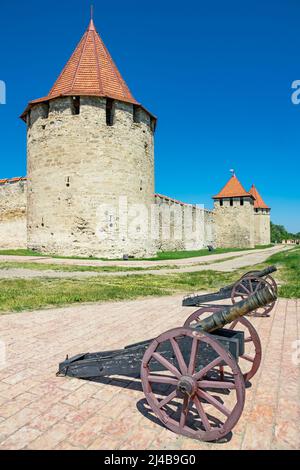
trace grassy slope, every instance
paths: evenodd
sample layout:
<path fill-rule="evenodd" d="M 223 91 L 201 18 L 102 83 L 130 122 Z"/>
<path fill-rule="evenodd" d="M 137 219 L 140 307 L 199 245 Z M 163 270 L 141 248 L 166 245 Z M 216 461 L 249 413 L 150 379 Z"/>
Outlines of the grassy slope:
<path fill-rule="evenodd" d="M 211 255 L 216 254 L 229 253 L 233 252 L 250 250 L 251 249 L 231 248 L 216 248 L 213 252 L 209 252 L 207 249 L 203 249 L 194 251 L 180 251 L 162 252 L 158 253 L 156 257 L 150 258 L 144 258 L 140 259 L 136 258 L 130 260 L 133 261 L 142 260 L 153 261 L 182 259 L 196 257 Z M 94 260 L 113 261 L 108 259 L 100 258 L 91 258 L 69 257 L 63 257 L 51 255 L 47 255 L 29 250 L 23 249 L 18 249 L 16 250 L 0 250 L 0 255 L 31 256 L 39 257 L 44 256 L 55 258 L 68 259 Z M 265 249 L 270 247 L 274 245 L 264 245 L 260 246 L 257 246 L 253 249 Z M 119 260 L 113 260 L 116 261 L 121 261 Z"/>

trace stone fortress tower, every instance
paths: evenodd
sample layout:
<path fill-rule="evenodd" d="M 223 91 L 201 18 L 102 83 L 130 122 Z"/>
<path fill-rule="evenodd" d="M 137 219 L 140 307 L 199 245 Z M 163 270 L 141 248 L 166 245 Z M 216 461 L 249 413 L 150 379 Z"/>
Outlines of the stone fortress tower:
<path fill-rule="evenodd" d="M 247 192 L 234 173 L 231 178 L 220 192 L 214 198 L 215 245 L 218 247 L 231 248 L 229 247 L 246 248 L 253 248 L 257 245 L 266 245 L 270 243 L 270 209 L 263 201 L 253 184 L 251 191 Z"/>
<path fill-rule="evenodd" d="M 157 252 L 146 229 L 144 238 L 139 232 L 146 227 L 135 226 L 138 237 L 120 234 L 124 212 L 118 210 L 121 196 L 123 205 L 144 204 L 149 210 L 154 201 L 154 137 L 156 118 L 135 100 L 118 70 L 91 20 L 88 28 L 70 59 L 48 95 L 43 98 L 30 102 L 22 117 L 27 124 L 27 160 L 28 164 L 27 213 L 27 247 L 41 252 L 68 256 L 73 255 L 113 258 L 119 258 L 125 254 L 136 256 L 149 256 Z"/>
<path fill-rule="evenodd" d="M 254 229 L 255 245 L 269 245 L 271 238 L 271 234 L 270 213 L 271 209 L 265 203 L 258 191 L 253 184 L 249 192 L 255 198 L 254 205 Z"/>

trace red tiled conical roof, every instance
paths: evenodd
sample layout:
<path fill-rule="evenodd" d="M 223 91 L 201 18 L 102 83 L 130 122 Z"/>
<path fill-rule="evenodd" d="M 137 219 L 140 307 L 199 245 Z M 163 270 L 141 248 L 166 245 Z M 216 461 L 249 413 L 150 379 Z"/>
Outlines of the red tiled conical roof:
<path fill-rule="evenodd" d="M 221 191 L 215 196 L 212 198 L 215 199 L 227 198 L 236 197 L 251 197 L 252 195 L 246 191 L 236 176 L 237 175 L 233 175 Z"/>
<path fill-rule="evenodd" d="M 93 20 L 91 20 L 88 28 L 65 67 L 47 96 L 29 103 L 29 108 L 27 108 L 21 117 L 24 118 L 31 105 L 41 102 L 45 102 L 58 97 L 65 96 L 92 96 L 107 97 L 121 101 L 139 105 L 131 93 L 103 42 L 96 30 Z"/>
<path fill-rule="evenodd" d="M 266 205 L 258 191 L 254 185 L 252 185 L 252 186 L 249 192 L 250 192 L 255 199 L 254 206 L 254 208 L 261 209 L 270 209 L 270 207 Z"/>
<path fill-rule="evenodd" d="M 50 99 L 56 97 L 66 95 L 86 95 L 105 96 L 132 103 L 137 103 L 119 72 L 96 29 L 92 19 L 87 30 L 55 84 L 48 95 Z"/>

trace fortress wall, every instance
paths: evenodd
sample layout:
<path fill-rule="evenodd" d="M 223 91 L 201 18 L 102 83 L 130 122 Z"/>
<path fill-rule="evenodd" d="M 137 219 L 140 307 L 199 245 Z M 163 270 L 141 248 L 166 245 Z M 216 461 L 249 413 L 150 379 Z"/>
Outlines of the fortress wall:
<path fill-rule="evenodd" d="M 23 179 L 16 179 L 12 180 L 4 180 L 4 182 L 0 182 L 0 249 L 11 249 L 26 248 L 27 244 L 27 233 L 26 204 L 27 182 Z"/>
<path fill-rule="evenodd" d="M 154 202 L 154 129 L 152 117 L 141 108 L 134 111 L 133 105 L 117 101 L 113 103 L 113 125 L 107 125 L 106 99 L 94 97 L 80 97 L 80 111 L 78 115 L 72 97 L 51 100 L 49 110 L 46 104 L 35 105 L 31 111 L 28 130 L 28 240 L 29 248 L 42 252 L 68 256 L 72 255 L 111 258 L 119 258 L 126 254 L 137 257 L 152 256 L 156 251 L 148 231 L 150 221 L 144 220 L 143 207 L 150 209 Z M 127 225 L 126 205 L 129 209 Z M 125 230 L 129 225 L 131 232 Z"/>
<path fill-rule="evenodd" d="M 213 211 L 205 210 L 204 213 L 204 225 L 205 231 L 204 235 L 205 241 L 205 246 L 210 246 L 208 245 L 215 247 L 216 240 L 215 231 L 215 215 Z"/>
<path fill-rule="evenodd" d="M 267 245 L 271 243 L 271 238 L 270 215 L 270 209 L 258 209 L 254 214 L 254 221 L 255 241 L 255 245 Z"/>
<path fill-rule="evenodd" d="M 230 205 L 230 199 L 223 199 L 223 207 L 220 203 L 220 199 L 215 201 L 215 223 L 216 247 L 231 248 L 231 247 L 242 248 L 252 248 L 255 246 L 254 227 L 254 204 L 252 198 L 244 198 L 244 205 L 240 205 L 240 198 L 233 198 L 233 206 Z"/>
<path fill-rule="evenodd" d="M 208 245 L 206 237 L 210 234 L 210 230 L 204 225 L 211 222 L 212 214 L 199 207 L 183 203 L 162 195 L 155 194 L 156 214 L 156 224 L 158 227 L 158 234 L 157 247 L 158 251 L 169 251 L 198 250 Z"/>

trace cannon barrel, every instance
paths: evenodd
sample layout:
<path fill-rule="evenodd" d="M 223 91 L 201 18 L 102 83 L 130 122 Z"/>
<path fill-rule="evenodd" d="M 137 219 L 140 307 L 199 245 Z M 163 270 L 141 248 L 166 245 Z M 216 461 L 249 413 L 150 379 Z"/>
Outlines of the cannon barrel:
<path fill-rule="evenodd" d="M 272 266 L 269 266 L 263 270 L 257 272 L 257 277 L 264 277 L 273 273 L 277 271 L 277 267 L 274 265 L 270 265 Z"/>
<path fill-rule="evenodd" d="M 243 278 L 250 274 L 258 278 L 263 278 L 277 271 L 277 267 L 274 265 L 272 265 L 260 271 L 255 271 L 248 273 L 243 276 Z M 221 293 L 225 292 L 230 291 L 234 288 L 235 284 L 235 283 L 232 284 L 227 286 L 223 288 L 221 288 L 219 292 Z"/>
<path fill-rule="evenodd" d="M 204 331 L 209 333 L 222 328 L 226 325 L 243 316 L 259 308 L 259 307 L 263 307 L 273 302 L 278 298 L 274 290 L 270 286 L 266 286 L 266 287 L 258 291 L 252 295 L 247 298 L 229 308 L 225 308 L 202 320 L 197 324 L 196 329 L 200 329 Z"/>

